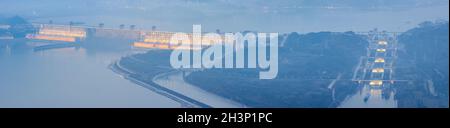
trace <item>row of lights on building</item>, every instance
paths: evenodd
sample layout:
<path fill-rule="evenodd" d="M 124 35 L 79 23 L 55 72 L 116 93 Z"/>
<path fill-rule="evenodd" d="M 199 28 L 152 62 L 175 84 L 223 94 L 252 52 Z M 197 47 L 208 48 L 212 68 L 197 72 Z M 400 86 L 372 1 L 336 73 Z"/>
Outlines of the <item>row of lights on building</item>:
<path fill-rule="evenodd" d="M 374 86 L 379 86 L 383 85 L 383 81 L 381 80 L 371 80 L 369 84 L 369 85 Z M 372 72 L 375 73 L 384 73 L 384 68 L 376 68 L 372 69 Z M 377 58 L 373 61 L 376 63 L 385 63 L 385 59 L 383 58 Z M 386 41 L 380 41 L 379 40 L 378 45 L 386 46 L 389 43 Z M 386 49 L 384 48 L 380 48 L 376 49 L 376 52 L 386 52 Z"/>

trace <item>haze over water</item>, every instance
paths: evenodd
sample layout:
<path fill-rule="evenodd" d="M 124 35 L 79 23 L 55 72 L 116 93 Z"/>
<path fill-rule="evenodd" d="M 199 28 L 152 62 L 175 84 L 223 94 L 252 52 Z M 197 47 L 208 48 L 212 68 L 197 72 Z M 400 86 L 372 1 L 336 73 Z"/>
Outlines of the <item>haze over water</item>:
<path fill-rule="evenodd" d="M 411 89 L 418 92 L 405 90 L 389 92 L 368 88 L 364 88 L 353 94 L 351 88 L 342 88 L 340 97 L 343 101 L 335 101 L 335 92 L 333 86 L 321 89 L 320 85 L 329 84 L 323 78 L 334 79 L 333 71 L 343 67 L 349 67 L 343 72 L 352 72 L 351 66 L 358 63 L 343 63 L 352 61 L 353 56 L 365 56 L 356 52 L 365 49 L 365 36 L 345 31 L 366 32 L 375 28 L 392 32 L 403 32 L 417 26 L 424 21 L 446 21 L 448 30 L 449 0 L 372 0 L 368 1 L 354 0 L 286 0 L 282 1 L 238 0 L 79 0 L 20 0 L 1 0 L 0 5 L 0 21 L 12 17 L 17 21 L 24 18 L 24 22 L 64 25 L 70 28 L 69 23 L 86 27 L 94 26 L 96 29 L 86 29 L 88 34 L 87 38 L 101 38 L 100 41 L 82 40 L 81 47 L 61 48 L 33 52 L 32 48 L 37 48 L 32 39 L 22 42 L 6 38 L 15 30 L 21 31 L 20 27 L 9 30 L 10 25 L 2 25 L 9 22 L 0 22 L 0 37 L 4 36 L 0 43 L 0 107 L 188 107 L 162 95 L 161 90 L 152 89 L 150 84 L 144 88 L 126 79 L 132 76 L 148 83 L 155 82 L 188 97 L 204 102 L 216 103 L 220 106 L 222 100 L 228 105 L 234 105 L 239 103 L 232 100 L 243 100 L 238 104 L 255 104 L 256 105 L 298 107 L 294 105 L 325 104 L 332 96 L 333 104 L 341 104 L 337 107 L 401 107 L 403 103 L 421 106 L 422 99 L 415 96 L 429 96 L 429 104 L 439 106 L 437 99 L 448 95 L 448 91 L 440 94 L 433 88 L 442 86 L 442 80 L 427 79 L 426 87 L 422 88 L 419 84 L 411 82 Z M 125 36 L 129 30 L 151 30 L 156 27 L 156 31 L 171 32 L 191 32 L 194 24 L 201 24 L 203 32 L 226 32 L 253 31 L 279 33 L 286 45 L 283 49 L 285 59 L 279 62 L 285 64 L 287 72 L 271 85 L 291 84 L 293 89 L 288 89 L 272 86 L 265 88 L 250 88 L 246 85 L 267 84 L 260 81 L 249 81 L 244 73 L 229 77 L 234 80 L 222 80 L 228 73 L 214 72 L 195 72 L 199 78 L 171 74 L 167 74 L 154 81 L 148 81 L 154 72 L 159 72 L 156 68 L 165 62 L 158 62 L 163 57 L 145 58 L 153 53 L 141 54 L 144 58 L 134 58 L 136 54 L 134 42 L 142 39 L 138 38 L 141 31 L 137 31 L 133 39 L 129 39 Z M 428 24 L 431 29 L 424 30 L 436 30 L 437 34 L 429 34 L 437 37 L 425 36 L 433 31 L 426 31 L 422 34 L 413 35 L 410 41 L 401 42 L 400 51 L 411 55 L 415 58 L 402 58 L 409 64 L 415 64 L 408 61 L 418 61 L 415 53 L 410 53 L 415 46 L 425 49 L 432 49 L 422 57 L 426 60 L 431 56 L 441 57 L 448 49 L 440 47 L 448 37 L 438 35 L 449 31 L 442 32 Z M 114 72 L 107 67 L 125 56 L 133 58 L 121 66 L 136 70 L 128 74 Z M 93 36 L 100 29 L 112 28 L 120 34 L 103 33 L 100 37 Z M 291 105 L 295 98 L 305 98 L 306 103 Z M 406 72 L 400 75 L 418 75 L 412 80 L 419 80 L 421 73 Z M 208 85 L 219 85 L 227 82 L 231 86 L 208 88 Z M 287 101 L 279 104 L 262 100 L 268 98 L 274 101 Z M 192 78 L 197 84 L 189 84 L 185 78 Z M 250 90 L 255 91 L 248 94 L 262 94 L 255 97 L 245 95 Z M 314 81 L 307 81 L 308 77 L 319 78 Z M 330 33 L 321 31 L 334 31 L 346 33 Z M 143 40 L 144 43 L 162 43 Z M 153 68 L 148 62 L 157 62 Z M 340 76 L 335 79 L 330 85 L 334 85 Z M 243 82 L 238 82 L 236 78 L 243 78 Z M 428 42 L 435 42 L 432 48 Z M 117 49 L 128 49 L 123 51 L 114 51 Z M 409 102 L 410 98 L 419 102 Z M 285 92 L 294 92 L 292 96 Z M 289 82 L 289 80 L 300 80 L 295 82 Z M 334 53 L 343 54 L 337 57 Z M 283 33 L 291 33 L 288 37 Z M 417 70 L 425 66 L 419 65 Z M 344 97 L 348 92 L 351 96 Z M 444 62 L 437 63 L 446 66 Z M 442 70 L 437 75 L 442 76 Z M 418 94 L 421 90 L 426 93 Z M 103 23 L 105 27 L 98 27 Z M 405 95 L 412 93 L 414 96 Z"/>
<path fill-rule="evenodd" d="M 404 31 L 411 28 L 424 21 L 430 20 L 449 19 L 448 7 L 449 8 L 448 0 L 371 0 L 367 1 L 355 0 L 285 0 L 281 1 L 237 0 L 173 0 L 169 1 L 163 0 L 69 0 L 62 1 L 58 0 L 44 0 L 40 1 L 30 0 L 23 0 L 19 1 L 11 0 L 9 1 L 2 1 L 0 15 L 19 15 L 24 16 L 36 22 L 47 22 L 52 19 L 55 23 L 67 23 L 71 21 L 82 22 L 91 25 L 97 25 L 104 22 L 107 27 L 117 27 L 121 24 L 129 25 L 134 23 L 139 28 L 150 28 L 155 25 L 159 30 L 168 31 L 181 31 L 188 32 L 192 31 L 192 24 L 202 24 L 205 31 L 215 31 L 217 28 L 224 32 L 233 32 L 246 30 L 272 32 L 306 32 L 329 31 L 366 31 L 375 28 L 391 31 Z"/>
<path fill-rule="evenodd" d="M 123 53 L 95 52 L 91 51 L 88 53 L 85 49 L 67 48 L 61 49 L 24 53 L 6 56 L 1 53 L 0 62 L 0 107 L 180 107 L 180 104 L 135 84 L 119 76 L 109 69 L 108 65 L 112 62 L 127 54 Z"/>

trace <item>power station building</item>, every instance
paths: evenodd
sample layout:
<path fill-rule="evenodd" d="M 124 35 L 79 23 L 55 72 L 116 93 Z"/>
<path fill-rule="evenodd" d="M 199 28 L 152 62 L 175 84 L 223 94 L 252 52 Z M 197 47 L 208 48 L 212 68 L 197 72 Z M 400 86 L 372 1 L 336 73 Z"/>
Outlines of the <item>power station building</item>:
<path fill-rule="evenodd" d="M 84 40 L 87 36 L 87 33 L 85 29 L 80 27 L 67 26 L 57 25 L 40 25 L 37 32 L 33 34 L 29 34 L 25 37 L 29 39 L 42 40 L 50 41 L 69 42 L 76 42 L 80 40 Z"/>

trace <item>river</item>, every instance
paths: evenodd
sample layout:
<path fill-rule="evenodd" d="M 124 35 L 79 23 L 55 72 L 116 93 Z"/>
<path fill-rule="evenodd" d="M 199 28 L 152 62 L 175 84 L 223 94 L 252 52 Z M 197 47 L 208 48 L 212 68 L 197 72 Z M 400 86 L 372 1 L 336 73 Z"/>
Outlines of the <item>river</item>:
<path fill-rule="evenodd" d="M 34 52 L 27 52 L 18 54 L 4 53 L 0 53 L 0 107 L 18 107 L 22 108 L 35 107 L 105 107 L 109 108 L 122 107 L 131 107 L 135 108 L 148 107 L 180 107 L 179 103 L 135 84 L 121 77 L 109 69 L 108 65 L 112 62 L 129 53 L 131 51 L 115 52 L 88 51 L 83 48 L 64 48 Z"/>
<path fill-rule="evenodd" d="M 348 97 L 340 104 L 339 108 L 398 108 L 397 101 L 394 97 L 395 92 L 393 91 L 388 91 L 384 90 L 381 88 L 375 88 L 371 87 L 368 85 L 363 85 L 358 91 L 357 93 Z M 383 92 L 385 96 L 387 96 L 388 97 L 383 97 Z"/>
<path fill-rule="evenodd" d="M 126 55 L 133 54 L 132 50 L 117 52 L 95 51 L 72 47 L 34 52 L 26 52 L 18 54 L 4 53 L 0 53 L 0 107 L 18 107 L 22 108 L 35 107 L 105 107 L 109 108 L 122 107 L 146 108 L 150 107 L 182 107 L 180 103 L 138 85 L 122 77 L 108 68 L 108 65 Z M 158 84 L 187 96 L 216 107 L 246 107 L 241 104 L 210 93 L 191 85 L 183 80 L 180 73 L 168 73 L 160 75 L 153 80 Z M 361 108 L 367 107 L 374 108 L 382 107 L 393 108 L 397 107 L 397 101 L 393 99 L 394 92 L 385 92 L 381 89 L 374 89 L 364 85 L 356 94 L 348 97 L 341 103 L 339 107 L 348 108 L 356 107 Z M 382 93 L 391 93 L 389 98 L 383 98 Z M 4 52 L 10 50 L 0 50 Z"/>
<path fill-rule="evenodd" d="M 153 80 L 156 83 L 164 87 L 191 98 L 215 108 L 245 108 L 246 106 L 237 102 L 230 100 L 212 93 L 206 91 L 186 82 L 183 78 L 183 73 L 181 72 L 169 72 L 155 77 Z M 185 73 L 188 75 L 191 73 Z"/>

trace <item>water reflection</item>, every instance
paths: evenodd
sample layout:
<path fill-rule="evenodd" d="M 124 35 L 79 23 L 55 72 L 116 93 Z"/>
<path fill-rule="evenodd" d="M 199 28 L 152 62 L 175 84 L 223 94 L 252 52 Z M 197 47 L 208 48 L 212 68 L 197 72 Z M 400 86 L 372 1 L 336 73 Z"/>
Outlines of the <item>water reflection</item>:
<path fill-rule="evenodd" d="M 6 49 L 2 45 L 0 52 L 0 107 L 180 107 L 178 103 L 134 84 L 120 77 L 106 67 L 113 61 L 130 52 L 131 51 L 111 52 L 100 52 L 93 50 L 86 50 L 85 48 L 75 47 L 63 48 L 33 52 L 29 50 L 20 54 L 14 54 L 14 50 L 20 49 Z"/>
<path fill-rule="evenodd" d="M 372 87 L 369 85 L 362 85 L 357 93 L 349 97 L 348 97 L 343 101 L 339 107 L 342 108 L 396 108 L 397 106 L 397 102 L 394 98 L 395 91 L 391 89 L 392 85 L 379 87 Z"/>

